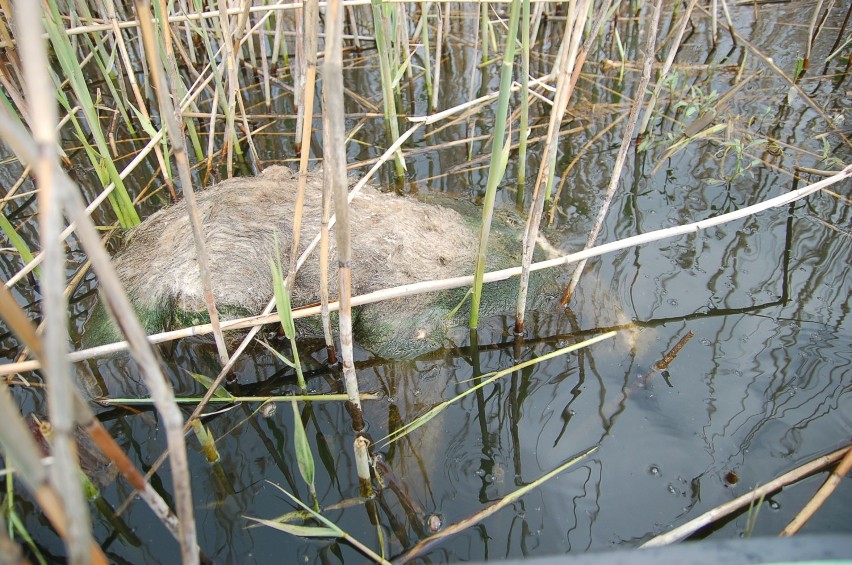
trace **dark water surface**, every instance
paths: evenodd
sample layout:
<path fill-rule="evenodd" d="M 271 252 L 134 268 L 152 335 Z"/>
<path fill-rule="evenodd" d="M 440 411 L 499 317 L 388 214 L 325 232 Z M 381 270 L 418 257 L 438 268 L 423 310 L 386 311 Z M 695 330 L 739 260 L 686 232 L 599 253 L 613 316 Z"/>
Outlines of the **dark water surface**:
<path fill-rule="evenodd" d="M 522 499 L 428 552 L 430 563 L 574 553 L 636 545 L 848 441 L 852 435 L 852 360 L 850 207 L 847 200 L 821 192 L 787 207 L 693 234 L 603 256 L 590 262 L 568 311 L 538 312 L 518 353 L 523 361 L 615 327 L 615 338 L 514 373 L 466 398 L 403 440 L 377 450 L 397 479 L 375 499 L 376 525 L 363 503 L 325 511 L 326 516 L 369 547 L 378 548 L 377 527 L 383 531 L 387 556 L 397 556 L 427 535 L 426 518 L 437 514 L 446 525 L 460 521 L 595 445 L 599 450 Z M 706 218 L 754 204 L 818 179 L 792 180 L 794 166 L 830 168 L 821 158 L 824 146 L 815 136 L 830 129 L 821 117 L 750 51 L 740 78 L 725 65 L 738 65 L 747 49 L 733 46 L 722 30 L 718 49 L 709 52 L 709 20 L 700 14 L 676 62 L 715 65 L 716 70 L 681 70 L 677 96 L 665 90 L 659 109 L 687 126 L 697 118 L 674 105 L 697 98 L 688 85 L 722 95 L 740 81 L 750 79 L 715 117 L 733 141 L 778 140 L 749 147 L 743 163 L 765 159 L 729 182 L 709 182 L 732 172 L 736 158 L 718 142 L 696 141 L 665 161 L 666 133 L 680 134 L 682 127 L 668 119 L 651 121 L 659 144 L 642 153 L 631 152 L 599 243 Z M 284 402 L 270 418 L 257 415 L 258 404 L 241 404 L 206 420 L 221 453 L 221 462 L 209 466 L 194 438 L 188 439 L 200 546 L 218 563 L 362 563 L 366 560 L 350 546 L 326 539 L 306 540 L 250 523 L 246 516 L 272 519 L 294 509 L 278 486 L 310 502 L 293 454 L 293 410 Z M 369 435 L 377 440 L 437 404 L 470 388 L 479 375 L 515 364 L 510 319 L 487 320 L 474 347 L 464 335 L 459 345 L 410 362 L 383 361 L 357 349 L 362 391 L 383 391 L 384 399 L 364 403 Z M 582 248 L 611 173 L 623 130 L 623 122 L 598 140 L 567 176 L 549 237 L 567 253 Z M 350 417 L 341 403 L 325 402 L 299 406 L 317 464 L 317 492 L 324 508 L 357 498 Z M 429 137 L 418 132 L 411 147 L 431 147 L 411 156 L 404 191 L 447 192 L 476 201 L 485 187 L 487 170 L 470 163 L 466 145 L 432 147 L 465 137 L 463 122 Z M 604 73 L 589 63 L 569 111 L 579 132 L 562 137 L 556 181 L 586 142 L 628 108 L 639 73 L 628 69 L 620 85 L 617 70 Z M 814 3 L 762 6 L 756 21 L 752 5 L 731 7 L 738 31 L 790 74 L 803 47 Z M 172 563 L 178 561 L 178 546 L 142 503 L 134 502 L 120 518 L 134 536 L 123 536 L 100 514 L 94 531 L 112 560 L 130 563 Z M 845 14 L 835 7 L 813 49 L 814 62 L 801 87 L 832 117 L 849 117 L 852 96 L 846 76 L 824 76 L 822 66 Z M 166 446 L 155 412 L 110 408 L 101 412 L 108 429 L 143 468 L 149 468 Z M 292 372 L 258 347 L 235 368 L 242 395 L 286 394 L 295 388 Z M 159 347 L 179 396 L 203 394 L 185 370 L 215 376 L 216 353 L 210 344 L 178 343 Z M 136 368 L 125 355 L 76 365 L 81 376 L 112 396 L 148 396 Z M 822 483 L 821 474 L 764 500 L 752 535 L 776 535 Z M 465 102 L 475 54 L 457 39 L 448 48 L 441 108 Z M 805 527 L 804 532 L 852 532 L 852 490 L 847 481 Z M 381 91 L 373 51 L 347 71 L 348 87 L 375 101 Z M 376 157 L 375 140 L 384 138 L 382 121 L 370 117 L 349 147 L 350 164 Z M 342 383 L 325 369 L 323 352 L 307 358 L 313 391 L 340 391 Z M 61 555 L 64 549 L 35 512 L 26 521 L 47 554 Z M 77 331 L 96 298 L 91 276 L 72 300 Z M 739 514 L 703 535 L 723 539 L 744 535 L 748 513 Z M 622 21 L 618 27 L 632 61 L 644 36 L 636 21 Z M 514 155 L 498 198 L 505 207 L 515 203 L 517 169 Z M 267 163 L 281 160 L 281 138 L 270 136 L 258 141 Z M 25 411 L 45 408 L 39 390 L 14 389 Z M 589 61 L 617 57 L 609 24 L 599 47 Z M 109 504 L 117 508 L 131 491 L 121 480 L 103 491 Z M 837 136 L 827 136 L 828 153 L 848 164 L 852 152 Z M 563 31 L 558 20 L 545 26 L 545 50 L 553 54 Z M 652 369 L 689 331 L 693 334 L 664 372 Z M 169 498 L 172 477 L 164 465 L 152 481 Z M 422 81 L 413 90 L 414 114 L 427 113 Z M 484 68 L 485 91 L 497 89 L 499 64 Z M 18 286 L 21 302 L 37 308 L 38 292 Z M 476 134 L 490 133 L 489 109 L 476 120 Z M 474 159 L 491 151 L 488 139 L 473 143 Z M 19 268 L 15 258 L 2 257 L 6 279 Z M 279 89 L 275 111 L 290 112 L 290 103 Z M 470 36 L 471 21 L 454 23 L 457 36 Z M 534 57 L 532 74 L 543 74 L 548 64 Z M 10 359 L 15 345 L 7 334 L 2 344 Z M 536 173 L 539 155 L 532 153 L 528 175 Z M 152 175 L 146 171 L 133 181 L 143 186 Z M 281 121 L 277 131 L 292 132 L 293 123 Z M 832 188 L 849 198 L 849 183 Z M 83 260 L 72 241 L 72 261 Z M 837 61 L 825 73 L 843 71 Z M 389 166 L 380 181 L 389 186 Z M 668 14 L 661 33 L 672 27 Z"/>

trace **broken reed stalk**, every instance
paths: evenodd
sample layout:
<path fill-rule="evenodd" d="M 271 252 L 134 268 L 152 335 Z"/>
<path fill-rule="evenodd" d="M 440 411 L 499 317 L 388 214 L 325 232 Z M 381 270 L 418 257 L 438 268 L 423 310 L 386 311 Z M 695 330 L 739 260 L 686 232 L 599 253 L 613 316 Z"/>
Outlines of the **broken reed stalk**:
<path fill-rule="evenodd" d="M 77 235 L 97 275 L 106 305 L 121 332 L 126 336 L 131 354 L 138 366 L 161 418 L 170 452 L 176 510 L 179 519 L 181 551 L 184 562 L 194 565 L 199 562 L 185 442 L 181 425 L 183 417 L 174 400 L 173 391 L 160 370 L 157 358 L 116 274 L 109 256 L 100 241 L 100 237 L 85 208 L 79 190 L 63 170 L 56 166 L 53 172 L 57 198 L 63 204 L 68 220 L 76 224 Z M 31 165 L 38 160 L 38 148 L 20 124 L 9 117 L 4 108 L 0 108 L 0 135 L 24 166 Z"/>
<path fill-rule="evenodd" d="M 503 177 L 508 156 L 504 152 L 505 133 L 511 87 L 516 41 L 519 24 L 521 0 L 512 0 L 509 25 L 507 33 L 502 63 L 500 87 L 497 109 L 495 113 L 495 122 L 487 184 L 485 193 L 476 260 L 469 327 L 473 329 L 478 328 L 479 310 L 487 256 L 488 244 L 497 188 Z"/>
<path fill-rule="evenodd" d="M 299 115 L 303 115 L 302 128 L 300 132 L 300 140 L 296 150 L 300 152 L 299 170 L 293 217 L 293 228 L 291 236 L 290 256 L 287 278 L 287 289 L 292 291 L 295 283 L 297 259 L 299 254 L 299 248 L 305 188 L 307 180 L 311 143 L 314 103 L 314 92 L 316 80 L 317 62 L 317 40 L 319 13 L 318 0 L 305 0 L 304 5 L 304 30 L 303 39 L 305 44 L 302 50 L 305 61 L 305 73 L 303 103 L 299 110 Z"/>
<path fill-rule="evenodd" d="M 654 60 L 656 38 L 660 17 L 662 0 L 655 0 L 647 30 L 648 35 L 645 47 L 643 69 L 639 85 L 636 90 L 636 95 L 632 103 L 627 123 L 605 197 L 587 240 L 586 249 L 592 248 L 601 230 L 608 210 L 620 181 L 620 177 L 628 151 L 631 145 L 640 107 L 644 98 L 644 94 L 650 81 L 650 76 Z M 578 283 L 586 264 L 586 260 L 582 260 L 576 266 L 569 284 L 564 293 L 561 301 L 562 305 L 567 305 Z"/>
<path fill-rule="evenodd" d="M 843 458 L 838 465 L 830 474 L 823 485 L 806 505 L 784 529 L 779 535 L 783 537 L 791 536 L 798 532 L 801 528 L 823 504 L 839 485 L 842 480 L 852 469 L 852 448 L 848 448 Z"/>
<path fill-rule="evenodd" d="M 560 257 L 531 264 L 530 270 L 534 271 L 578 262 L 582 260 L 664 239 L 693 233 L 726 223 L 742 219 L 773 208 L 784 207 L 795 201 L 852 177 L 852 164 L 841 171 L 815 183 L 739 210 L 684 225 L 661 229 L 633 236 Z M 428 292 L 458 288 L 472 285 L 474 278 L 470 276 L 424 282 L 387 289 L 353 297 L 351 303 L 353 307 Z M 223 330 L 232 330 L 250 328 L 256 333 L 260 326 L 281 322 L 277 315 L 269 314 L 271 308 L 262 315 L 226 321 L 222 324 Z M 188 328 L 147 336 L 152 344 L 211 333 L 209 323 Z M 129 346 L 125 341 L 70 353 L 69 357 L 73 363 L 126 350 Z M 25 361 L 19 363 L 0 365 L 0 375 L 36 370 L 41 366 L 37 361 Z M 521 266 L 487 273 L 484 277 L 484 282 L 494 282 L 521 274 Z M 320 314 L 320 307 L 305 307 L 294 311 L 294 319 Z M 0 130 L 12 126 L 7 117 L 0 120 Z M 330 310 L 337 310 L 338 303 L 329 304 Z M 229 365 L 233 363 L 240 349 L 232 355 Z M 214 387 L 207 392 L 212 397 Z M 223 373 L 216 380 L 223 378 Z M 244 348 L 245 342 L 239 346 Z"/>
<path fill-rule="evenodd" d="M 342 54 L 343 8 L 340 0 L 330 0 L 327 5 L 326 20 L 327 37 L 323 70 L 323 125 L 328 131 L 329 145 L 324 148 L 325 162 L 325 173 L 328 177 L 333 194 L 337 224 L 335 231 L 339 269 L 338 274 L 339 287 L 338 292 L 339 308 L 339 329 L 344 379 L 347 393 L 354 411 L 353 426 L 356 432 L 364 428 L 361 419 L 361 405 L 354 365 L 351 308 L 351 245 L 346 162 L 345 115 L 343 93 Z"/>
<path fill-rule="evenodd" d="M 569 101 L 573 92 L 574 83 L 572 79 L 577 64 L 581 37 L 586 24 L 591 0 L 572 1 L 569 5 L 569 16 L 566 22 L 566 31 L 560 51 L 562 58 L 557 61 L 555 66 L 559 69 L 557 76 L 557 87 L 551 110 L 548 132 L 533 192 L 533 203 L 527 218 L 523 242 L 522 268 L 516 310 L 514 332 L 521 335 L 524 330 L 524 320 L 530 273 L 529 269 L 537 243 L 540 223 L 546 198 L 551 191 L 554 175 L 560 128 Z"/>
<path fill-rule="evenodd" d="M 427 99 L 430 103 L 430 109 L 434 111 L 434 109 L 431 105 L 433 90 L 432 76 L 430 71 L 431 67 L 431 52 L 429 36 L 429 29 L 428 18 L 432 3 L 431 1 L 421 2 L 421 18 L 419 27 L 421 31 L 421 44 L 423 52 L 422 59 Z"/>
<path fill-rule="evenodd" d="M 56 134 L 57 112 L 48 69 L 48 58 L 41 32 L 41 5 L 35 2 L 16 5 L 15 20 L 20 33 L 19 46 L 24 65 L 24 88 L 31 111 L 30 124 L 39 159 L 32 163 L 38 194 L 39 238 L 44 259 L 41 271 L 42 314 L 45 327 L 43 337 L 45 345 L 43 349 L 49 413 L 54 425 L 53 453 L 55 461 L 53 472 L 48 475 L 61 500 L 67 520 L 65 542 L 69 562 L 73 565 L 82 565 L 100 557 L 91 553 L 93 542 L 89 512 L 78 475 L 79 464 L 74 436 L 73 397 L 73 384 L 68 357 L 67 303 L 64 295 L 65 281 L 65 259 L 64 240 L 60 239 L 63 219 L 61 202 L 56 196 L 53 172 L 59 165 Z"/>
<path fill-rule="evenodd" d="M 715 522 L 788 485 L 796 482 L 814 473 L 839 460 L 848 454 L 852 448 L 845 447 L 800 466 L 769 482 L 756 488 L 750 492 L 710 510 L 690 521 L 664 534 L 659 535 L 638 546 L 642 548 L 659 547 L 678 542 L 685 539 L 705 527 Z"/>
<path fill-rule="evenodd" d="M 219 315 L 214 298 L 207 249 L 195 198 L 183 131 L 180 125 L 166 87 L 166 82 L 158 49 L 155 43 L 153 24 L 151 20 L 150 0 L 135 0 L 137 16 L 140 21 L 140 31 L 147 56 L 151 78 L 157 95 L 161 118 L 165 124 L 173 148 L 172 152 L 178 169 L 185 204 L 193 235 L 205 302 L 210 319 L 221 365 L 227 364 L 229 357 L 220 326 Z"/>

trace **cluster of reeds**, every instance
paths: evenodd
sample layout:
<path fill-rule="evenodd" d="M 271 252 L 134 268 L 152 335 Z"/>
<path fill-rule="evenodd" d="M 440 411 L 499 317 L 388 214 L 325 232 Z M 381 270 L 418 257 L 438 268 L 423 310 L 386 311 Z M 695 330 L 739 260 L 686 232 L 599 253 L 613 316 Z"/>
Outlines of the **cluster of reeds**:
<path fill-rule="evenodd" d="M 532 252 L 548 201 L 552 223 L 564 182 L 575 163 L 608 128 L 597 133 L 562 172 L 558 187 L 556 165 L 569 105 L 588 54 L 601 39 L 600 31 L 620 13 L 635 13 L 623 3 L 571 0 L 568 4 L 514 0 L 507 4 L 372 1 L 370 6 L 333 0 L 324 7 L 321 29 L 319 2 L 260 4 L 180 0 L 173 2 L 138 0 L 131 6 L 111 1 L 0 2 L 0 34 L 4 59 L 0 76 L 0 134 L 19 164 L 20 181 L 6 191 L 5 208 L 30 174 L 36 179 L 39 241 L 26 241 L 19 225 L 0 213 L 0 227 L 18 256 L 22 268 L 0 288 L 0 314 L 32 357 L 5 369 L 7 375 L 41 368 L 47 383 L 55 474 L 49 474 L 4 381 L 0 382 L 0 441 L 7 460 L 66 543 L 71 563 L 107 562 L 90 533 L 91 520 L 78 483 L 74 429 L 84 428 L 179 541 L 185 563 L 199 562 L 184 434 L 191 426 L 210 448 L 214 442 L 196 420 L 206 402 L 254 402 L 260 399 L 234 396 L 219 387 L 260 326 L 282 318 L 288 337 L 293 337 L 293 317 L 322 314 L 330 353 L 334 351 L 328 312 L 339 308 L 341 353 L 348 400 L 355 409 L 355 429 L 361 400 L 352 360 L 351 307 L 411 293 L 474 286 L 471 325 L 475 329 L 483 283 L 517 275 L 526 283 L 530 270 L 578 262 L 564 300 L 574 292 L 588 258 L 662 238 L 680 235 L 783 205 L 852 176 L 850 166 L 796 192 L 722 216 L 594 247 L 636 130 L 652 140 L 654 118 L 673 119 L 656 108 L 688 23 L 703 9 L 693 0 L 673 12 L 666 57 L 647 103 L 645 97 L 662 44 L 657 38 L 663 3 L 659 0 L 636 9 L 646 33 L 641 61 L 616 61 L 622 73 L 628 65 L 641 65 L 641 77 L 628 108 L 616 108 L 611 126 L 627 119 L 616 163 L 585 251 L 533 265 Z M 361 186 L 388 161 L 396 178 L 404 178 L 406 143 L 416 134 L 468 122 L 470 152 L 477 141 L 489 143 L 488 164 L 478 258 L 469 278 L 425 282 L 416 289 L 391 289 L 360 297 L 350 297 L 347 205 L 347 119 L 360 120 L 380 115 L 388 135 Z M 221 169 L 259 171 L 270 154 L 281 159 L 285 147 L 299 153 L 300 193 L 314 152 L 314 102 L 318 75 L 322 80 L 322 150 L 327 182 L 322 238 L 309 245 L 327 256 L 329 227 L 334 223 L 340 262 L 338 302 L 329 305 L 326 287 L 322 306 L 288 314 L 286 287 L 293 284 L 299 246 L 299 205 L 290 240 L 291 272 L 276 271 L 279 290 L 262 315 L 220 323 L 211 292 L 203 239 L 193 207 L 193 189 Z M 115 218 L 113 227 L 127 228 L 140 222 L 139 209 L 152 191 L 129 185 L 127 177 L 143 176 L 147 166 L 176 200 L 176 184 L 189 205 L 211 325 L 146 337 L 113 271 L 92 216 Z M 176 516 L 105 431 L 71 380 L 71 362 L 115 351 L 127 347 L 138 364 L 167 431 Z M 69 354 L 64 242 L 73 234 L 88 256 L 106 301 L 127 340 L 122 344 Z M 485 273 L 489 231 L 496 193 L 516 146 L 521 203 L 524 199 L 528 150 L 535 144 L 540 163 L 532 185 L 523 264 L 516 269 Z M 222 369 L 187 422 L 179 410 L 150 343 L 206 332 L 214 333 Z M 484 62 L 492 61 L 492 45 L 501 44 L 499 86 L 475 99 L 471 78 L 468 102 L 449 108 L 439 108 L 440 90 L 453 78 L 442 74 L 443 52 L 456 20 L 474 21 L 473 41 Z M 383 97 L 372 113 L 346 114 L 344 101 L 360 99 L 344 82 L 343 51 L 375 49 Z M 831 124 L 831 119 L 802 89 L 797 80 L 810 64 L 810 42 L 801 66 L 792 75 L 735 33 L 724 0 L 710 12 L 716 42 L 717 13 L 723 15 L 733 41 L 743 44 Z M 686 131 L 665 150 L 665 159 L 688 143 L 730 134 L 735 125 L 713 123 L 725 96 L 696 103 L 695 110 L 710 117 Z M 549 70 L 531 77 L 530 63 L 545 14 L 563 27 Z M 38 333 L 9 288 L 26 282 L 29 272 L 39 279 L 43 332 Z M 299 535 L 348 536 L 318 514 L 319 504 L 313 489 L 312 515 L 324 525 L 312 530 L 263 521 Z M 296 442 L 303 479 L 313 485 L 313 462 L 302 428 L 296 424 Z M 404 116 L 403 108 L 417 106 L 409 93 L 421 79 L 426 87 L 428 114 Z M 290 145 L 263 134 L 282 118 L 296 122 Z M 86 204 L 66 169 L 83 163 L 89 168 Z M 473 118 L 491 108 L 496 99 L 493 128 L 475 140 Z M 221 331 L 251 327 L 252 331 L 237 349 L 229 352 Z M 266 112 L 246 105 L 244 89 L 260 85 Z M 356 437 L 360 477 L 369 485 L 366 444 Z M 514 328 L 523 332 L 527 287 L 522 283 Z M 740 161 L 754 158 L 743 143 L 735 147 Z M 411 425 L 422 425 L 444 408 L 442 404 Z M 820 32 L 818 10 L 814 11 L 811 38 Z M 302 375 L 294 340 L 292 366 Z M 518 367 L 489 376 L 479 387 Z M 613 38 L 624 55 L 616 25 Z M 842 30 L 832 51 L 840 52 Z M 293 396 L 295 422 L 301 421 Z"/>

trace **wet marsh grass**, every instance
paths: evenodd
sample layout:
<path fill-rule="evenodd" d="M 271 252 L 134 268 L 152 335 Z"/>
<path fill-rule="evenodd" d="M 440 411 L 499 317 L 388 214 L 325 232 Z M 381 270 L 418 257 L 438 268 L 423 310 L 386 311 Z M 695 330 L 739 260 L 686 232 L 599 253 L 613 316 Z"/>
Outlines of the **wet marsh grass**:
<path fill-rule="evenodd" d="M 785 69 L 734 31 L 725 1 L 710 13 L 694 1 L 669 13 L 658 41 L 646 23 L 654 7 L 641 2 L 634 13 L 623 3 L 605 4 L 594 22 L 586 20 L 593 2 L 578 0 L 566 6 L 521 0 L 498 4 L 407 2 L 352 5 L 330 2 L 320 28 L 316 2 L 306 5 L 305 31 L 293 21 L 297 5 L 228 6 L 186 2 L 165 21 L 162 2 L 137 2 L 137 9 L 154 18 L 146 57 L 133 11 L 109 1 L 73 3 L 49 0 L 42 22 L 49 41 L 51 59 L 41 64 L 65 115 L 59 117 L 64 146 L 49 141 L 57 154 L 84 171 L 89 210 L 125 229 L 139 222 L 139 206 L 153 191 L 124 182 L 142 165 L 164 184 L 174 199 L 174 178 L 185 191 L 215 175 L 257 171 L 270 162 L 290 162 L 304 174 L 312 160 L 333 159 L 338 210 L 345 199 L 345 170 L 374 164 L 384 185 L 463 179 L 488 160 L 484 192 L 480 261 L 472 268 L 475 306 L 484 280 L 490 219 L 498 190 L 511 167 L 518 178 L 517 202 L 533 209 L 526 236 L 533 243 L 543 213 L 551 224 L 568 221 L 563 192 L 577 163 L 627 117 L 618 161 L 622 164 L 633 144 L 632 128 L 643 105 L 639 154 L 663 168 L 679 151 L 704 145 L 717 157 L 719 184 L 730 185 L 759 167 L 775 168 L 791 176 L 799 173 L 777 165 L 773 146 L 809 163 L 821 163 L 833 176 L 813 190 L 849 179 L 849 138 L 841 131 L 819 143 L 790 144 L 750 125 L 764 118 L 731 111 L 730 97 L 759 73 L 770 74 L 813 110 L 828 131 L 841 129 L 803 86 L 812 78 L 812 41 L 818 34 L 837 33 L 824 68 L 834 63 L 836 80 L 842 85 L 850 68 L 842 64 L 846 23 L 829 30 L 814 9 L 802 64 Z M 54 244 L 72 233 L 55 214 L 41 222 L 37 233 L 51 241 L 27 241 L 24 228 L 31 218 L 7 217 L 7 201 L 0 226 L 23 268 L 7 282 L 27 286 L 26 272 L 35 272 L 42 295 L 69 293 Z M 728 27 L 732 51 L 742 50 L 737 77 L 727 95 L 711 96 L 712 76 L 685 69 L 680 91 L 669 73 L 692 18 L 710 18 L 714 46 L 726 40 L 717 27 Z M 32 21 L 15 29 L 5 4 L 0 32 L 8 67 L 18 72 L 2 74 L 4 120 L 29 127 L 34 135 L 57 127 L 38 116 L 49 103 L 27 96 L 21 50 L 25 35 L 41 37 Z M 80 501 L 64 500 L 61 506 L 78 512 L 68 521 L 55 496 L 76 491 L 72 484 L 51 485 L 33 447 L 19 433 L 1 437 L 8 460 L 14 460 L 45 513 L 59 531 L 90 522 Z M 10 301 L 0 309 L 6 322 L 35 355 L 65 341 L 66 305 L 43 299 L 48 333 L 36 338 Z M 441 109 L 442 95 L 455 80 L 446 65 L 459 46 L 472 44 L 483 62 L 472 66 L 464 103 Z M 456 143 L 466 145 L 470 158 L 424 178 L 406 170 L 406 160 L 420 153 L 446 151 Z M 250 339 L 229 357 L 223 338 L 217 337 L 222 368 L 185 426 L 206 437 L 197 416 L 214 394 L 217 402 L 258 401 L 216 391 Z M 198 560 L 188 480 L 176 489 L 181 521 L 170 528 L 180 540 L 185 563 Z M 183 452 L 180 417 L 170 393 L 152 393 L 170 424 L 171 456 Z M 334 106 L 323 100 L 323 142 L 317 140 L 313 109 L 317 74 L 322 87 L 333 83 Z M 92 550 L 88 531 L 67 532 L 70 560 L 82 563 Z M 350 335 L 343 349 L 349 402 L 358 406 L 364 396 L 356 389 Z M 596 70 L 582 60 L 591 50 L 617 55 L 617 72 Z M 313 484 L 312 456 L 305 440 L 296 439 L 301 476 Z M 370 85 L 352 77 L 358 64 L 378 67 L 380 94 Z M 653 234 L 583 255 L 575 253 L 571 261 L 653 240 Z M 64 411 L 51 416 L 66 436 L 74 408 L 67 404 Z M 34 159 L 31 164 L 41 184 L 54 175 L 54 169 Z M 151 379 L 163 379 L 150 351 L 141 363 Z M 665 65 L 653 78 L 652 99 L 644 105 L 647 84 L 667 45 Z M 716 224 L 696 222 L 665 233 L 668 237 Z M 39 213 L 51 211 L 46 188 L 39 183 Z M 626 88 L 624 77 L 644 67 L 639 87 Z M 12 400 L 2 411 L 11 428 L 19 423 Z M 742 78 L 747 54 L 765 65 Z M 422 290 L 472 284 L 466 281 L 424 283 Z M 613 97 L 581 114 L 582 101 L 603 98 L 602 93 Z M 617 163 L 606 199 L 614 197 L 621 174 Z M 525 301 L 521 294 L 515 328 L 522 332 Z M 55 449 L 70 458 L 73 443 L 66 438 Z M 27 538 L 11 510 L 7 515 L 18 535 Z M 466 138 L 446 141 L 458 128 L 464 124 Z M 524 178 L 538 165 L 536 183 L 528 187 Z M 33 363 L 7 368 L 7 373 L 32 370 Z M 581 278 L 579 266 L 567 291 L 569 296 Z M 210 302 L 212 331 L 218 335 L 214 303 Z M 58 357 L 47 368 L 68 367 L 68 360 Z M 318 74 L 317 50 L 321 50 L 326 69 Z M 4 126 L 4 138 L 13 144 L 14 129 Z M 644 28 L 647 48 L 635 49 Z M 343 32 L 344 9 L 349 17 L 349 34 Z M 606 205 L 599 212 L 598 229 L 606 219 Z M 147 348 L 137 331 L 135 350 Z M 270 323 L 269 315 L 246 324 Z M 48 374 L 51 384 L 69 380 Z M 0 400 L 11 398 L 4 382 Z M 475 75 L 480 81 L 479 97 L 474 91 Z M 157 80 L 161 66 L 168 80 Z M 185 473 L 185 459 L 174 474 Z M 477 327 L 474 305 L 470 324 Z M 435 415 L 426 411 L 421 424 Z M 313 40 L 302 47 L 300 36 Z"/>

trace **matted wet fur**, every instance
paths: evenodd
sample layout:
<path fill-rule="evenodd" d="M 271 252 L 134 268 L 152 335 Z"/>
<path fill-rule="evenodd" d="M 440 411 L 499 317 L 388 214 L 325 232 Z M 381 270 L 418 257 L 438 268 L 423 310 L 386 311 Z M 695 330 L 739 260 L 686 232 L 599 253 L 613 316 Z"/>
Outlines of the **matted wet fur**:
<path fill-rule="evenodd" d="M 435 205 L 365 187 L 353 198 L 349 214 L 352 228 L 352 294 L 356 295 L 400 285 L 472 274 L 478 237 L 478 210 L 469 204 L 447 200 L 448 205 Z M 275 233 L 280 241 L 285 273 L 298 174 L 285 167 L 276 166 L 267 168 L 259 177 L 233 178 L 196 194 L 207 245 L 214 295 L 223 318 L 259 313 L 274 295 L 269 260 L 274 254 Z M 126 246 L 113 260 L 119 276 L 149 333 L 207 321 L 206 311 L 192 234 L 183 202 L 156 213 L 130 232 Z M 470 302 L 455 310 L 466 294 L 466 288 L 383 302 L 357 308 L 354 318 L 355 340 L 384 358 L 410 357 L 441 347 L 449 328 L 466 323 Z M 521 250 L 518 229 L 497 218 L 493 228 L 489 248 L 488 270 L 518 266 Z M 321 212 L 321 174 L 309 173 L 305 192 L 301 244 L 302 251 L 319 231 Z M 291 297 L 294 307 L 319 301 L 319 253 L 314 251 L 299 271 Z M 513 311 L 517 279 L 486 285 L 482 305 L 483 316 Z M 87 343 L 104 342 L 117 338 L 101 307 L 87 329 Z M 336 297 L 336 253 L 332 233 L 330 256 L 330 295 Z M 533 297 L 544 289 L 539 277 L 534 277 Z M 299 328 L 307 334 L 319 328 L 318 323 Z"/>

